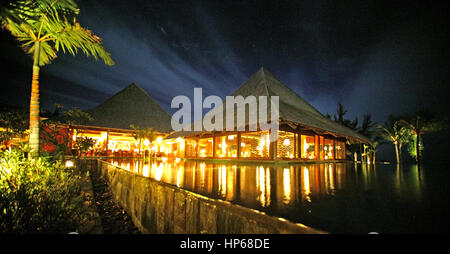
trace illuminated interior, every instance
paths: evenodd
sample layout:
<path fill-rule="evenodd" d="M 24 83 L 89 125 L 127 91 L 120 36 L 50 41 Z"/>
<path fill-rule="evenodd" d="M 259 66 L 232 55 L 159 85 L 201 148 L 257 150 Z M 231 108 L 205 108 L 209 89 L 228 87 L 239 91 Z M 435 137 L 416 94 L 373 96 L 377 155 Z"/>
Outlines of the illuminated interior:
<path fill-rule="evenodd" d="M 111 156 L 115 157 L 134 156 L 145 153 L 149 155 L 153 150 L 153 154 L 158 154 L 163 153 L 165 149 L 162 145 L 163 136 L 157 136 L 155 140 L 151 142 L 147 139 L 137 140 L 132 132 L 109 132 L 100 130 L 80 129 L 74 129 L 72 136 L 72 149 L 76 149 L 75 142 L 85 137 L 92 138 L 95 142 L 94 146 L 84 155 L 93 156 Z"/>
<path fill-rule="evenodd" d="M 259 132 L 242 133 L 241 137 L 240 158 L 269 158 L 269 150 L 270 146 L 269 137 L 269 131 Z"/>
<path fill-rule="evenodd" d="M 271 159 L 270 152 L 273 147 L 275 159 L 304 159 L 309 160 L 320 159 L 322 160 L 345 159 L 345 142 L 338 140 L 331 136 L 327 135 L 316 135 L 310 131 L 306 135 L 305 132 L 297 133 L 286 131 L 278 131 L 278 139 L 272 148 L 269 138 L 269 131 L 245 132 L 228 134 L 224 133 L 218 133 L 213 137 L 209 136 L 201 138 L 197 137 L 163 139 L 165 136 L 159 135 L 152 141 L 146 140 L 139 140 L 135 138 L 133 132 L 106 131 L 101 129 L 79 129 L 73 130 L 72 143 L 72 148 L 75 148 L 74 144 L 76 140 L 82 137 L 89 137 L 94 139 L 95 143 L 94 147 L 83 155 L 92 156 L 130 157 L 135 156 L 152 156 L 168 158 L 199 158 L 252 159 Z"/>
<path fill-rule="evenodd" d="M 301 158 L 306 159 L 315 159 L 315 137 L 313 136 L 305 135 L 301 135 L 300 141 L 301 143 Z"/>
<path fill-rule="evenodd" d="M 202 138 L 204 139 L 199 139 L 198 144 L 198 156 L 201 157 L 212 157 L 213 155 L 213 138 Z"/>
<path fill-rule="evenodd" d="M 185 140 L 179 137 L 179 138 L 172 139 L 166 140 L 160 142 L 160 151 L 163 156 L 171 158 L 172 157 L 184 157 L 185 151 Z M 158 141 L 157 144 L 159 143 Z"/>
<path fill-rule="evenodd" d="M 280 131 L 278 132 L 277 149 L 277 158 L 288 158 L 292 159 L 297 157 L 295 151 L 296 142 L 295 139 L 295 134 L 290 132 Z"/>
<path fill-rule="evenodd" d="M 229 157 L 227 158 L 237 157 L 237 145 L 238 139 L 236 134 L 232 135 L 229 135 L 225 136 L 215 137 L 216 147 L 216 157 L 220 158 Z M 241 143 L 241 148 L 242 146 L 242 141 Z"/>
<path fill-rule="evenodd" d="M 197 141 L 195 140 L 190 139 L 186 139 L 186 156 L 189 157 L 197 157 L 197 153 L 196 151 L 197 145 Z"/>
<path fill-rule="evenodd" d="M 321 141 L 321 158 L 326 160 L 333 159 L 333 140 L 331 139 L 326 138 L 322 138 Z"/>
<path fill-rule="evenodd" d="M 337 140 L 335 142 L 335 158 L 338 159 L 345 159 L 345 142 L 344 142 Z"/>

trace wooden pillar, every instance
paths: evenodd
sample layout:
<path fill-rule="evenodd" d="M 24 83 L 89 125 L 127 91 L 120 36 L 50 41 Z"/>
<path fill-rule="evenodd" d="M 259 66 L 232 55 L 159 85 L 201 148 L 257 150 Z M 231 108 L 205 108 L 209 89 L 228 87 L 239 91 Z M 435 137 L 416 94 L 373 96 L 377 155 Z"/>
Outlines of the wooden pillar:
<path fill-rule="evenodd" d="M 301 133 L 298 133 L 297 136 L 297 156 L 300 160 L 301 159 L 302 149 L 301 151 L 302 147 L 301 138 Z"/>
<path fill-rule="evenodd" d="M 213 150 L 212 157 L 215 158 L 216 156 L 216 135 L 214 131 L 213 136 Z"/>
<path fill-rule="evenodd" d="M 335 160 L 336 158 L 335 154 L 336 152 L 335 142 L 336 144 L 335 139 L 334 137 L 332 140 L 332 159 Z"/>
<path fill-rule="evenodd" d="M 241 134 L 239 131 L 237 134 L 237 159 L 240 159 L 241 149 Z"/>
<path fill-rule="evenodd" d="M 108 155 L 108 151 L 109 137 L 109 130 L 107 130 L 106 134 L 107 132 L 106 139 L 106 153 L 105 154 L 107 158 Z"/>
<path fill-rule="evenodd" d="M 185 143 L 184 150 L 184 158 L 188 157 L 187 156 L 187 148 L 188 148 L 187 144 L 187 140 L 185 138 L 184 143 Z"/>
<path fill-rule="evenodd" d="M 320 159 L 323 160 L 324 160 L 324 154 L 325 156 L 324 151 L 325 140 L 324 136 L 320 136 L 319 134 L 319 149 Z"/>
<path fill-rule="evenodd" d="M 343 142 L 343 159 L 346 160 L 346 142 Z"/>
<path fill-rule="evenodd" d="M 269 138 L 270 143 L 269 150 L 269 158 L 270 160 L 274 160 L 276 159 L 277 147 L 277 140 L 273 141 L 275 142 L 270 141 L 270 140 Z M 269 134 L 271 137 L 272 130 L 270 130 Z"/>
<path fill-rule="evenodd" d="M 199 154 L 199 138 L 196 138 L 195 143 L 196 141 L 195 150 L 195 157 L 200 157 Z"/>
<path fill-rule="evenodd" d="M 315 135 L 314 138 L 315 136 L 315 159 L 320 159 L 320 150 L 319 148 L 320 144 L 320 140 L 319 135 Z"/>
<path fill-rule="evenodd" d="M 295 156 L 298 154 L 297 151 L 297 135 L 298 134 L 294 133 L 294 152 L 293 156 L 294 154 L 294 159 L 298 157 Z"/>

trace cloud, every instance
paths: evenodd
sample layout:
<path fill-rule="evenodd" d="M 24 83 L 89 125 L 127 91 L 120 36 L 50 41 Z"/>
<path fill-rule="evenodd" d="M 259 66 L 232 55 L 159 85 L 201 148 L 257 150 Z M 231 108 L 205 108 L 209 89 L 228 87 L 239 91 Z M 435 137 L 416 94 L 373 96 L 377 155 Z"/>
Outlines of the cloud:
<path fill-rule="evenodd" d="M 134 82 L 141 86 L 164 107 L 168 109 L 172 97 L 182 94 L 189 96 L 193 93 L 193 87 L 204 87 L 205 93 L 223 96 L 230 92 L 230 87 L 237 86 L 237 80 L 243 80 L 247 77 L 241 73 L 237 62 L 238 58 L 227 44 L 226 40 L 215 27 L 213 18 L 206 16 L 204 10 L 196 7 L 196 16 L 192 18 L 198 22 L 196 33 L 202 34 L 204 47 L 200 46 L 196 47 L 189 39 L 189 31 L 183 31 L 183 25 L 172 20 L 164 21 L 171 22 L 171 27 L 165 28 L 144 16 L 140 16 L 139 12 L 131 19 L 118 15 L 115 11 L 100 7 L 98 3 L 92 2 L 92 8 L 83 9 L 81 19 L 82 25 L 87 26 L 102 38 L 106 47 L 111 53 L 116 65 L 112 67 L 106 66 L 102 63 L 83 57 L 62 56 L 55 63 L 48 67 L 46 71 L 60 78 L 71 80 L 78 84 L 111 94 Z"/>

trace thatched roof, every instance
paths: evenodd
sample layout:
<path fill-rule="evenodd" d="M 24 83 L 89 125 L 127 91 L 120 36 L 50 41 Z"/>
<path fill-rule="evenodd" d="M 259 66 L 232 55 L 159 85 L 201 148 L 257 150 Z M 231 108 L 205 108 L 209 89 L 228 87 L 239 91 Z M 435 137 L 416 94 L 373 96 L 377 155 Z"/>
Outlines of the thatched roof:
<path fill-rule="evenodd" d="M 95 119 L 87 124 L 93 126 L 106 127 L 118 129 L 131 129 L 130 126 L 132 124 L 140 128 L 151 128 L 163 133 L 168 133 L 172 131 L 171 124 L 171 117 L 165 110 L 161 108 L 157 102 L 153 99 L 141 88 L 133 83 L 128 86 L 100 104 L 96 107 L 86 111 Z"/>
<path fill-rule="evenodd" d="M 323 115 L 307 102 L 292 90 L 285 85 L 266 70 L 262 68 L 257 72 L 251 76 L 249 80 L 230 95 L 235 96 L 240 95 L 246 97 L 251 95 L 256 96 L 267 96 L 268 98 L 272 96 L 279 96 L 279 123 L 291 123 L 302 128 L 310 128 L 319 132 L 335 134 L 337 136 L 342 136 L 362 142 L 370 142 L 368 138 L 344 126 L 329 119 Z M 171 134 L 168 138 L 198 134 L 200 132 L 188 132 L 182 131 Z M 244 109 L 236 109 L 236 106 L 234 110 L 235 120 L 238 111 L 245 110 L 246 120 L 246 126 L 248 123 L 248 106 Z M 223 110 L 220 107 L 216 107 L 210 111 L 212 113 Z M 227 110 L 226 105 L 223 112 L 224 119 L 223 121 L 225 129 L 225 117 Z M 270 122 L 270 103 L 269 106 L 267 118 Z M 223 105 L 225 105 L 225 100 Z"/>

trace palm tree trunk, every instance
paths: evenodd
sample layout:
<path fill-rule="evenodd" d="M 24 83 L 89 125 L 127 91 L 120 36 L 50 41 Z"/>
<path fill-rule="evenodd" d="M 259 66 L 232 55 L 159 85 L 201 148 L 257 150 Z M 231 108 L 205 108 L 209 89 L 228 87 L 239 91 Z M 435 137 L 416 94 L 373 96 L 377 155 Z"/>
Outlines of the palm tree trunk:
<path fill-rule="evenodd" d="M 416 161 L 418 165 L 420 162 L 420 146 L 419 148 L 420 140 L 420 135 L 418 134 L 416 134 L 416 142 L 415 146 L 416 154 Z"/>
<path fill-rule="evenodd" d="M 361 143 L 359 143 L 359 149 L 361 161 L 362 164 L 364 161 L 362 147 Z"/>
<path fill-rule="evenodd" d="M 394 144 L 395 146 L 396 158 L 397 164 L 400 164 L 400 158 L 399 145 L 396 141 Z"/>
<path fill-rule="evenodd" d="M 34 60 L 33 69 L 31 90 L 30 111 L 30 122 L 29 120 L 30 128 L 29 144 L 30 146 L 30 157 L 35 158 L 39 156 L 39 134 L 40 136 L 39 129 L 39 106 L 40 108 L 39 101 L 39 61 L 40 47 L 39 42 L 36 42 L 35 45 Z"/>

